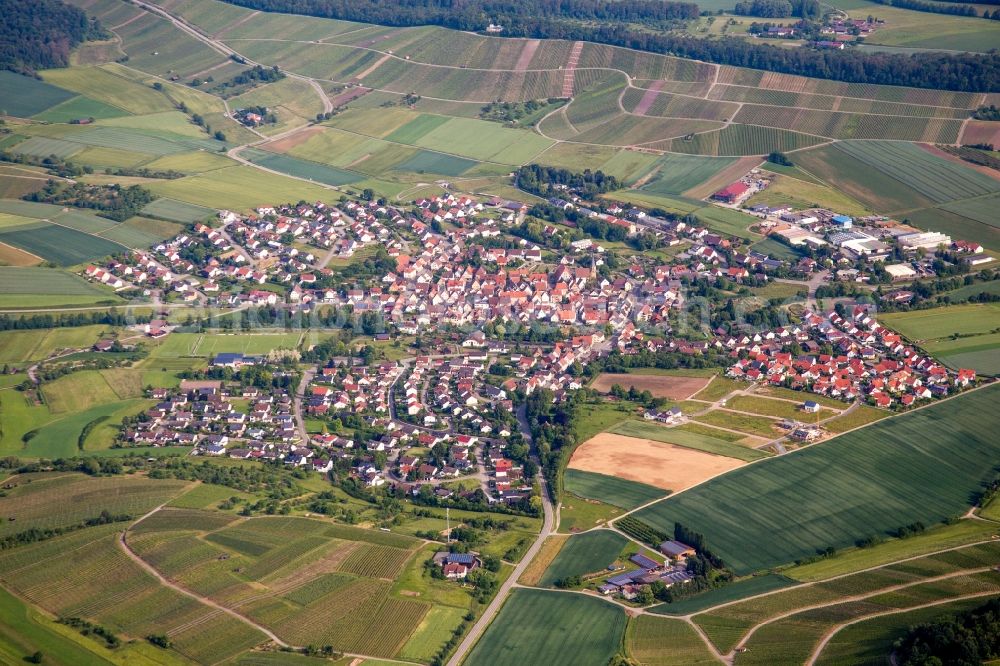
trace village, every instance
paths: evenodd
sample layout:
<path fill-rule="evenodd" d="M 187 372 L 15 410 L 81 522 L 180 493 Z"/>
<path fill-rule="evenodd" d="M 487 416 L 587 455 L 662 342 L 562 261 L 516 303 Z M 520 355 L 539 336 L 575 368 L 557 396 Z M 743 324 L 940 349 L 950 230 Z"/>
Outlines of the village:
<path fill-rule="evenodd" d="M 310 315 L 333 311 L 342 319 L 367 319 L 365 332 L 376 343 L 443 333 L 454 343 L 400 359 L 324 358 L 305 374 L 287 360 L 229 354 L 215 356 L 204 376 L 185 380 L 177 390 L 152 389 L 150 396 L 160 402 L 122 432 L 123 445 L 190 445 L 200 455 L 283 462 L 327 473 L 336 469 L 369 490 L 384 487 L 427 502 L 470 501 L 524 508 L 533 494 L 534 471 L 509 452 L 521 439 L 514 398 L 546 388 L 557 403 L 588 384 L 582 368 L 607 354 L 726 355 L 729 378 L 802 390 L 802 412 L 818 409 L 810 394 L 901 410 L 975 384 L 974 370 L 949 370 L 880 324 L 872 304 L 852 304 L 824 312 L 817 307 L 816 292 L 840 281 L 859 285 L 888 278 L 888 284 L 932 275 L 942 247 L 968 270 L 992 259 L 978 245 L 912 229 L 881 218 L 859 220 L 827 210 L 750 205 L 763 233 L 807 252 L 796 262 L 773 258 L 686 219 L 658 217 L 638 208 L 601 201 L 587 202 L 566 189 L 548 205 L 618 227 L 626 238 L 649 233 L 673 253 L 671 262 L 637 253 L 624 260 L 600 240 L 582 236 L 576 223 L 532 223 L 531 208 L 519 202 L 445 194 L 416 200 L 408 209 L 374 201 L 304 204 L 260 208 L 249 217 L 222 210 L 216 224 L 200 224 L 147 252 L 137 252 L 85 270 L 85 277 L 119 288 L 138 288 L 157 302 L 179 300 L 215 307 L 260 308 Z M 788 323 L 774 327 L 706 322 L 681 336 L 673 331 L 679 315 L 705 306 L 693 288 L 730 291 L 792 278 L 809 287 L 808 297 L 782 311 Z M 711 196 L 725 206 L 738 207 L 768 182 L 753 172 Z M 822 435 L 819 428 L 788 422 L 790 438 L 807 444 Z M 681 408 L 646 412 L 645 418 L 669 426 L 685 420 Z M 336 270 L 331 260 L 349 258 L 365 252 L 365 272 Z M 153 339 L 166 336 L 173 327 L 158 319 L 139 327 Z M 288 380 L 264 386 L 252 383 L 259 370 Z M 305 417 L 325 424 L 320 434 L 306 432 Z M 712 318 L 725 302 L 712 295 L 707 306 Z M 221 369 L 230 372 L 225 382 L 214 378 Z"/>

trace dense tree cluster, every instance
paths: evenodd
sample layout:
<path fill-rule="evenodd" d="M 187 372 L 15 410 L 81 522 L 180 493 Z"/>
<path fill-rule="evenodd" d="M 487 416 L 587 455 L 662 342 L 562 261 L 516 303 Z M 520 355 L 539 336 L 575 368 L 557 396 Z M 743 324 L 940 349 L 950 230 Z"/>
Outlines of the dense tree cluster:
<path fill-rule="evenodd" d="M 756 16 L 766 18 L 782 18 L 794 16 L 809 19 L 819 18 L 822 12 L 818 0 L 741 0 L 735 5 L 734 13 L 741 15 Z"/>
<path fill-rule="evenodd" d="M 609 2 L 601 11 L 616 12 L 623 17 L 634 11 L 635 17 L 618 21 L 611 17 L 601 17 L 600 21 L 566 20 L 580 18 L 578 8 L 592 5 L 584 2 L 535 2 L 511 0 L 495 3 L 484 0 L 471 0 L 458 9 L 451 0 L 363 0 L 226 0 L 234 4 L 259 10 L 294 13 L 399 26 L 430 24 L 465 30 L 484 30 L 491 21 L 501 21 L 504 36 L 582 40 L 728 65 L 820 78 L 852 82 L 980 92 L 1000 92 L 1000 53 L 977 54 L 932 52 L 911 54 L 866 53 L 856 50 L 787 49 L 734 37 L 704 39 L 677 33 L 662 33 L 631 28 L 627 21 L 651 22 L 656 14 L 639 16 L 647 5 L 634 2 Z M 665 13 L 688 14 L 670 3 L 655 3 Z M 512 7 L 509 15 L 499 10 L 504 6 Z"/>
<path fill-rule="evenodd" d="M 516 123 L 548 106 L 560 102 L 557 98 L 530 100 L 523 102 L 507 102 L 498 100 L 483 106 L 478 117 L 488 120 L 505 123 Z"/>
<path fill-rule="evenodd" d="M 96 19 L 89 19 L 83 11 L 58 0 L 0 0 L 0 68 L 31 74 L 36 69 L 68 66 L 70 51 L 84 40 L 108 37 L 107 33 Z"/>
<path fill-rule="evenodd" d="M 122 327 L 150 321 L 151 316 L 147 314 L 128 314 L 113 308 L 106 312 L 80 312 L 56 315 L 48 314 L 32 314 L 20 316 L 0 315 L 0 331 L 11 330 L 26 330 L 86 326 L 97 324 L 101 325 Z"/>
<path fill-rule="evenodd" d="M 525 18 L 549 18 L 588 21 L 653 22 L 694 19 L 698 17 L 699 9 L 695 3 L 653 0 L 470 0 L 460 3 L 451 0 L 347 0 L 227 0 L 234 4 L 258 10 L 300 14 L 398 26 L 407 26 L 432 24 L 462 30 L 483 30 L 492 22 L 499 23 L 507 30 Z"/>
<path fill-rule="evenodd" d="M 872 0 L 880 4 L 918 11 L 924 12 L 963 16 L 976 17 L 978 14 L 975 7 L 963 4 L 957 4 L 951 5 L 934 2 L 926 2 L 922 0 Z M 990 18 L 988 11 L 984 17 Z"/>
<path fill-rule="evenodd" d="M 897 642 L 894 662 L 904 666 L 930 666 L 936 664 L 948 664 L 956 666 L 972 666 L 991 661 L 1000 656 L 1000 598 L 995 598 L 980 607 L 932 622 L 918 625 L 910 630 L 906 637 Z"/>
<path fill-rule="evenodd" d="M 121 222 L 138 214 L 142 208 L 157 198 L 150 190 L 138 185 L 124 187 L 118 184 L 106 185 L 92 185 L 77 182 L 67 186 L 54 180 L 49 180 L 41 190 L 27 194 L 23 198 L 30 201 L 41 202 L 58 205 L 64 205 L 97 210 L 100 216 Z"/>
<path fill-rule="evenodd" d="M 784 153 L 777 151 L 773 151 L 767 156 L 767 161 L 774 164 L 782 166 L 791 167 L 795 165 Z"/>
<path fill-rule="evenodd" d="M 240 93 L 247 87 L 251 87 L 284 79 L 286 75 L 276 66 L 266 68 L 260 65 L 255 66 L 240 73 L 225 81 L 218 83 L 206 91 L 226 97 Z M 196 87 L 201 84 L 201 80 L 195 79 L 190 84 Z"/>
<path fill-rule="evenodd" d="M 996 105 L 990 104 L 992 105 L 979 107 L 972 115 L 973 118 L 978 120 L 993 121 L 1000 121 L 1000 109 Z"/>
<path fill-rule="evenodd" d="M 601 193 L 621 189 L 622 185 L 614 176 L 608 175 L 599 170 L 591 172 L 588 168 L 582 172 L 576 172 L 560 168 L 529 164 L 519 168 L 515 174 L 518 188 L 539 196 L 552 196 L 561 192 L 571 192 L 585 198 L 591 198 Z"/>

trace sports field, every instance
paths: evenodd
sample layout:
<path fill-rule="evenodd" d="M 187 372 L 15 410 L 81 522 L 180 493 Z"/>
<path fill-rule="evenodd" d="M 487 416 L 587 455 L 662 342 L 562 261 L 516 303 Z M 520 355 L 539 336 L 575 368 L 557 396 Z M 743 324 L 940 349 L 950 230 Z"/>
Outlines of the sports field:
<path fill-rule="evenodd" d="M 1000 425 L 1000 417 L 990 408 L 1000 393 L 1000 388 L 993 386 L 849 433 L 826 443 L 729 473 L 688 492 L 638 512 L 637 517 L 662 529 L 678 521 L 704 534 L 707 542 L 734 570 L 743 573 L 794 561 L 827 547 L 843 548 L 866 536 L 883 534 L 918 520 L 928 525 L 965 512 L 972 494 L 992 475 L 1000 444 L 993 434 Z M 786 511 L 794 505 L 797 521 L 789 524 Z"/>
<path fill-rule="evenodd" d="M 525 589 L 515 589 L 497 617 L 469 655 L 465 663 L 475 666 L 519 666 L 529 663 L 542 663 L 557 666 L 574 666 L 580 664 L 606 664 L 620 647 L 626 626 L 626 615 L 621 609 L 596 598 L 589 598 L 581 595 Z"/>

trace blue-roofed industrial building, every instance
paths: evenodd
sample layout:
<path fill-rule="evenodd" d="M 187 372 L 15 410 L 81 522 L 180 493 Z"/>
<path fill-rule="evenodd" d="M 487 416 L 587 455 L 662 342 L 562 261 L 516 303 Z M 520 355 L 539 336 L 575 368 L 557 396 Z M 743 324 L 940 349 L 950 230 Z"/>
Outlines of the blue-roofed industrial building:
<path fill-rule="evenodd" d="M 661 564 L 642 554 L 637 553 L 630 558 L 631 561 L 645 570 L 651 570 L 659 568 Z"/>
<path fill-rule="evenodd" d="M 832 222 L 839 227 L 843 229 L 848 229 L 852 228 L 853 224 L 853 220 L 850 216 L 842 215 L 837 215 L 832 218 Z"/>

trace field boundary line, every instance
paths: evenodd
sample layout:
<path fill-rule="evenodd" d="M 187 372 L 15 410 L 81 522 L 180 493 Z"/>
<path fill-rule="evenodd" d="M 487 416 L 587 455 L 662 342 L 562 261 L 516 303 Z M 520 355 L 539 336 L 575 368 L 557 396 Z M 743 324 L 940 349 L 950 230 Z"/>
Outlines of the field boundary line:
<path fill-rule="evenodd" d="M 812 587 L 818 584 L 834 581 L 855 575 L 867 573 L 895 566 L 909 562 L 963 549 L 998 542 L 994 539 L 985 539 L 987 540 L 976 541 L 918 555 L 908 557 L 867 568 L 836 575 L 831 577 L 814 581 L 801 582 L 797 585 L 787 587 L 752 595 L 739 599 L 721 603 L 711 607 L 678 617 L 695 617 L 703 614 L 707 614 L 726 607 L 792 590 Z"/>
<path fill-rule="evenodd" d="M 842 597 L 826 602 L 801 607 L 769 618 L 753 626 L 745 633 L 732 652 L 734 652 L 745 645 L 759 629 L 775 622 L 806 612 L 853 602 L 859 601 L 925 584 L 933 583 L 954 578 L 988 572 L 996 569 L 994 565 L 972 569 L 965 569 L 953 571 L 949 573 L 878 589 L 867 593 Z M 787 591 L 794 588 L 782 588 Z M 989 594 L 995 594 L 998 592 L 994 591 Z M 818 584 L 814 582 L 811 586 Z"/>
<path fill-rule="evenodd" d="M 996 591 L 973 593 L 934 601 L 912 607 L 881 612 L 868 615 L 835 626 L 828 631 L 808 659 L 805 666 L 813 666 L 831 639 L 842 630 L 855 624 L 876 618 L 920 610 L 926 608 L 977 598 L 997 595 Z"/>
<path fill-rule="evenodd" d="M 129 525 L 127 529 L 123 530 L 116 541 L 125 554 L 148 573 L 158 580 L 162 585 L 197 601 L 204 605 L 227 614 L 257 630 L 282 647 L 289 647 L 300 650 L 302 646 L 294 646 L 282 640 L 268 628 L 255 622 L 249 618 L 234 610 L 218 603 L 209 598 L 200 595 L 172 582 L 164 576 L 154 567 L 132 550 L 127 541 L 127 535 L 130 530 L 140 523 L 165 507 L 170 500 L 153 509 Z M 346 652 L 341 652 L 346 656 L 367 659 L 379 659 L 370 655 Z M 402 664 L 411 664 L 415 666 L 424 666 L 415 662 L 396 660 L 392 660 Z M 194 488 L 196 484 L 189 484 L 189 489 Z"/>

